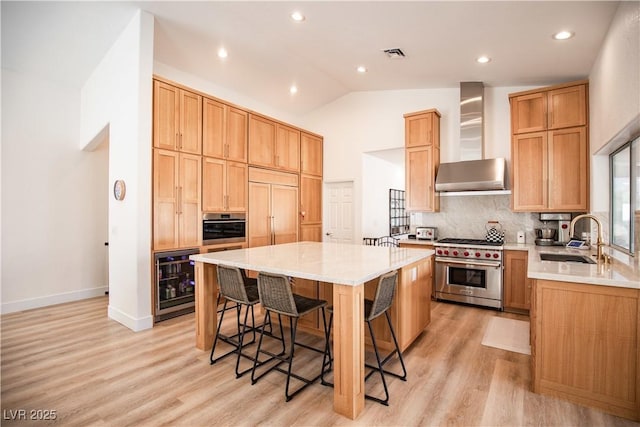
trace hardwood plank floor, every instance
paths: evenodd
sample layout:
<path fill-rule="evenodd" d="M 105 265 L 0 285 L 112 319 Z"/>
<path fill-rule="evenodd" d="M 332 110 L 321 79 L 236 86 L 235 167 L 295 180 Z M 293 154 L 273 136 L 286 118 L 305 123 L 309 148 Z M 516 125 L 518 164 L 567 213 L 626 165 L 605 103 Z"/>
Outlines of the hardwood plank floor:
<path fill-rule="evenodd" d="M 388 381 L 391 397 L 389 408 L 367 400 L 364 412 L 355 422 L 339 416 L 332 411 L 332 389 L 315 383 L 287 404 L 284 400 L 284 375 L 273 372 L 252 386 L 248 375 L 236 380 L 233 371 L 234 360 L 227 358 L 211 367 L 207 353 L 194 348 L 194 314 L 159 323 L 153 329 L 135 333 L 107 317 L 107 297 L 86 300 L 1 316 L 1 391 L 2 425 L 129 426 L 180 425 L 184 426 L 239 425 L 394 425 L 581 426 L 635 426 L 639 424 L 588 408 L 530 392 L 530 356 L 480 345 L 485 328 L 491 316 L 524 317 L 453 304 L 432 303 L 432 324 L 404 354 L 409 374 L 407 383 L 393 378 Z M 309 370 L 320 365 L 316 355 L 299 352 L 299 368 Z M 56 410 L 56 421 L 30 420 L 31 410 Z M 367 392 L 381 392 L 379 379 L 367 383 Z M 25 410 L 26 419 L 20 419 L 20 410 Z M 318 338 L 307 336 L 312 344 Z"/>

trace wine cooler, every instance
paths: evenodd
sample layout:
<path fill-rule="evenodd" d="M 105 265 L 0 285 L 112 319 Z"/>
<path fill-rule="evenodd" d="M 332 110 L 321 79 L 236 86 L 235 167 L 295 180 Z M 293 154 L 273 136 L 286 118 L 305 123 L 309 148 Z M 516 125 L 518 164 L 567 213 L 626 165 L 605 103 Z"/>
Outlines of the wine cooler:
<path fill-rule="evenodd" d="M 189 260 L 189 255 L 195 254 L 199 253 L 198 249 L 189 249 L 169 252 L 155 253 L 155 284 L 156 282 L 155 314 L 154 321 L 157 322 L 195 311 L 195 280 L 194 261 Z"/>

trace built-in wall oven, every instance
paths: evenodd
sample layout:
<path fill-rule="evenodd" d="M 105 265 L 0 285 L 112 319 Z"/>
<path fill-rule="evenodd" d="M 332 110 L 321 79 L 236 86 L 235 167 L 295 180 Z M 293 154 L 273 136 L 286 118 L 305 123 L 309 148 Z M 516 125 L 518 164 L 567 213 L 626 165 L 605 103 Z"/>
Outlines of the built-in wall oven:
<path fill-rule="evenodd" d="M 203 245 L 208 245 L 246 242 L 246 213 L 205 213 L 203 216 Z"/>
<path fill-rule="evenodd" d="M 469 239 L 442 239 L 434 244 L 436 252 L 435 262 L 436 290 L 435 295 L 437 299 L 459 302 L 495 308 L 502 309 L 503 286 L 503 254 L 502 245 L 498 245 L 481 240 Z"/>

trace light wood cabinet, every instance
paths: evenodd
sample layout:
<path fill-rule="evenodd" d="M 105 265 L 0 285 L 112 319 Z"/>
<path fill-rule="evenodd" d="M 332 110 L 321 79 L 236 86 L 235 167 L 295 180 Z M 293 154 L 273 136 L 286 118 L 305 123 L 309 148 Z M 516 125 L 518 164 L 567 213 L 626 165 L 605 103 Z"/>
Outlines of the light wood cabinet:
<path fill-rule="evenodd" d="M 249 247 L 253 247 L 294 242 L 298 241 L 298 175 L 254 168 L 249 168 L 249 204 L 248 227 L 248 239 Z"/>
<path fill-rule="evenodd" d="M 640 342 L 639 290 L 635 289 L 541 280 L 535 280 L 534 285 L 534 303 L 532 308 L 533 364 L 533 392 L 555 396 L 583 405 L 593 406 L 609 413 L 634 420 L 640 420 Z"/>
<path fill-rule="evenodd" d="M 532 280 L 527 277 L 528 259 L 528 251 L 506 250 L 504 253 L 504 298 L 503 305 L 505 311 L 511 311 L 520 312 L 529 311 L 531 307 L 531 300 Z"/>
<path fill-rule="evenodd" d="M 440 158 L 439 126 L 440 120 L 440 113 L 436 110 L 428 110 L 405 115 L 405 169 L 406 211 L 438 212 L 440 206 L 439 195 L 435 190 L 435 177 Z"/>
<path fill-rule="evenodd" d="M 291 171 L 299 171 L 300 147 L 300 130 L 285 126 L 263 117 L 251 114 L 249 117 L 249 163 L 254 166 L 260 166 L 275 169 Z"/>
<path fill-rule="evenodd" d="M 322 241 L 322 178 L 318 176 L 300 175 L 300 241 Z"/>
<path fill-rule="evenodd" d="M 300 156 L 301 160 L 300 169 L 301 173 L 310 175 L 319 176 L 323 176 L 323 140 L 321 137 L 304 132 L 301 132 L 300 149 Z"/>
<path fill-rule="evenodd" d="M 203 179 L 202 186 L 203 190 L 202 201 L 202 208 L 203 212 L 246 212 L 247 208 L 248 188 L 248 169 L 247 164 L 214 158 L 203 157 L 202 175 Z"/>
<path fill-rule="evenodd" d="M 213 157 L 247 163 L 248 114 L 246 111 L 242 110 L 208 98 L 203 98 L 203 143 L 202 154 L 209 157 Z"/>
<path fill-rule="evenodd" d="M 539 90 L 521 92 L 510 96 L 512 133 L 516 134 L 580 126 L 587 126 L 587 86 L 586 82 L 566 84 Z"/>
<path fill-rule="evenodd" d="M 202 148 L 202 97 L 194 93 L 154 79 L 153 117 L 153 147 L 178 151 L 186 153 L 201 154 Z"/>
<path fill-rule="evenodd" d="M 511 149 L 512 171 L 512 210 L 519 212 L 583 212 L 589 210 L 589 155 L 587 109 L 587 82 L 577 84 L 557 86 L 542 89 L 534 93 L 510 94 L 512 122 L 512 144 Z"/>
<path fill-rule="evenodd" d="M 153 250 L 175 249 L 200 246 L 202 241 L 201 218 L 201 157 L 197 155 L 186 154 L 168 150 L 154 149 L 153 176 Z"/>

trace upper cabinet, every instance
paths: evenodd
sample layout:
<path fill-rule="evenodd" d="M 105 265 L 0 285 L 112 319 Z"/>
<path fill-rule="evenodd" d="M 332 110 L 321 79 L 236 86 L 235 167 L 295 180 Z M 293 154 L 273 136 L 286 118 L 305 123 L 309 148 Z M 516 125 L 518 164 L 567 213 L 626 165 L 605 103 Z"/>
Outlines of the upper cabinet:
<path fill-rule="evenodd" d="M 530 91 L 520 95 L 510 95 L 512 133 L 517 134 L 587 125 L 587 107 L 586 98 L 587 84 L 573 84 L 555 89 L 542 90 L 531 93 Z"/>
<path fill-rule="evenodd" d="M 247 163 L 248 113 L 245 111 L 208 98 L 203 98 L 203 130 L 202 134 L 203 142 L 202 155 Z"/>
<path fill-rule="evenodd" d="M 300 158 L 300 173 L 318 176 L 323 176 L 323 140 L 321 137 L 304 132 L 301 132 L 301 138 L 300 149 L 301 153 Z"/>
<path fill-rule="evenodd" d="M 522 212 L 583 212 L 589 210 L 589 156 L 588 133 L 588 83 L 584 81 L 572 83 L 519 93 L 510 95 L 512 128 L 511 156 L 512 164 L 512 210 Z"/>
<path fill-rule="evenodd" d="M 440 159 L 440 113 L 434 109 L 404 114 L 405 122 L 405 147 L 406 211 L 439 212 L 439 195 L 435 191 L 435 178 Z"/>
<path fill-rule="evenodd" d="M 201 154 L 202 148 L 202 96 L 154 79 L 153 116 L 153 147 L 195 154 Z"/>
<path fill-rule="evenodd" d="M 286 126 L 261 116 L 250 114 L 249 119 L 249 164 L 274 169 L 299 172 L 300 145 L 300 131 L 296 129 Z"/>

